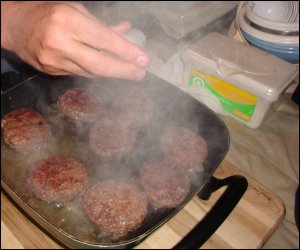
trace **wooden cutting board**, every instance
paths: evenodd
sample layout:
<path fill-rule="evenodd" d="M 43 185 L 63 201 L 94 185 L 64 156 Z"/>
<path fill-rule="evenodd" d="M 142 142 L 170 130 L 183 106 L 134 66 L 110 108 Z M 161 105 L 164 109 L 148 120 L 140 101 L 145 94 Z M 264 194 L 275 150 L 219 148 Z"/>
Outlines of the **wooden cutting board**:
<path fill-rule="evenodd" d="M 284 203 L 276 195 L 262 185 L 243 173 L 228 162 L 224 161 L 213 175 L 218 178 L 222 178 L 233 175 L 240 174 L 247 178 L 249 185 L 248 189 L 243 197 L 235 209 L 221 226 L 215 233 L 201 248 L 205 249 L 212 248 L 218 249 L 233 248 L 261 248 L 281 222 L 285 213 Z M 35 225 L 8 197 L 1 192 L 1 249 L 10 249 L 14 248 L 19 249 L 61 249 L 65 247 L 63 246 L 40 228 Z M 196 196 L 174 217 L 152 234 L 144 241 L 135 248 L 139 249 L 143 249 L 171 248 L 186 234 L 187 234 L 206 213 L 222 193 L 225 189 L 223 188 L 213 194 L 208 201 L 201 200 Z"/>

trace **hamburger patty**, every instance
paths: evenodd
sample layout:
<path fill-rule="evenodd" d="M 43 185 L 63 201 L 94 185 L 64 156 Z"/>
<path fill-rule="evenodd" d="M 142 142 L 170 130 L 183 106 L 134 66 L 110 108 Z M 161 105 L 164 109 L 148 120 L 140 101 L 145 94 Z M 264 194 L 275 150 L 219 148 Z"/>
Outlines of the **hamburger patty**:
<path fill-rule="evenodd" d="M 93 121 L 103 113 L 103 107 L 102 103 L 99 98 L 96 98 L 89 94 L 87 90 L 83 88 L 74 88 L 68 90 L 62 95 L 58 98 L 57 105 L 58 110 L 62 112 L 63 114 L 76 120 L 85 121 Z"/>
<path fill-rule="evenodd" d="M 12 148 L 16 150 L 24 152 L 28 152 L 46 142 L 49 137 L 50 137 L 51 133 L 49 126 L 45 122 L 42 116 L 34 111 L 27 108 L 20 108 L 12 111 L 5 115 L 1 122 L 1 127 L 3 128 L 4 142 L 8 144 Z"/>
<path fill-rule="evenodd" d="M 116 234 L 121 237 L 138 228 L 143 221 L 147 214 L 147 199 L 144 193 L 140 191 L 134 186 L 112 180 L 107 180 L 96 184 L 86 191 L 83 200 L 83 207 L 90 220 L 100 229 L 109 234 Z"/>
<path fill-rule="evenodd" d="M 150 98 L 142 91 L 138 90 L 139 91 L 133 91 L 127 95 L 123 95 L 115 100 L 112 106 L 112 110 L 113 118 L 117 123 L 121 123 L 125 126 L 130 127 L 134 127 L 138 128 L 143 126 L 148 123 L 151 119 L 153 115 L 153 104 Z"/>
<path fill-rule="evenodd" d="M 126 155 L 126 154 L 130 153 L 136 141 L 136 131 L 132 129 L 122 126 L 122 124 L 119 124 L 114 121 L 99 121 L 93 125 L 90 131 L 89 140 L 90 145 L 93 151 L 107 160 L 111 160 L 114 158 Z"/>
<path fill-rule="evenodd" d="M 139 172 L 139 178 L 140 182 L 149 198 L 152 205 L 157 208 L 170 208 L 175 207 L 182 202 L 189 192 L 190 188 L 190 182 L 188 176 L 177 168 L 172 168 L 167 160 L 156 161 L 158 160 L 150 160 L 143 163 L 142 167 Z"/>
<path fill-rule="evenodd" d="M 203 171 L 203 162 L 207 157 L 208 153 L 208 149 L 206 141 L 202 137 L 187 129 L 183 127 L 173 125 L 173 126 L 165 128 L 165 129 L 161 136 L 160 141 L 161 147 L 167 159 L 174 164 L 175 164 L 188 170 L 194 169 L 193 170 Z"/>
<path fill-rule="evenodd" d="M 64 201 L 70 200 L 81 193 L 85 187 L 88 178 L 86 170 L 84 166 L 72 158 L 56 156 L 52 156 L 47 159 L 39 161 L 29 168 L 27 175 L 26 181 L 29 188 L 34 194 L 34 195 L 42 200 L 49 202 L 53 202 Z"/>

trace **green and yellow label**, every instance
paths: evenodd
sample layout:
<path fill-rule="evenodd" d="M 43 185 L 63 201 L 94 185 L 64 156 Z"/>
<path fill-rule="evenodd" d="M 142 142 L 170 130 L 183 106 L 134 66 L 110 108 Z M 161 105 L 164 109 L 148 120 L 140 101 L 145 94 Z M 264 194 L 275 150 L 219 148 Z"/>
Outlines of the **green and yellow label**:
<path fill-rule="evenodd" d="M 198 86 L 203 87 L 208 89 L 217 97 L 221 104 L 224 110 L 245 121 L 249 121 L 253 115 L 256 105 L 257 101 L 257 97 L 229 83 L 208 74 L 195 69 L 193 69 L 190 73 L 188 81 L 188 86 Z"/>

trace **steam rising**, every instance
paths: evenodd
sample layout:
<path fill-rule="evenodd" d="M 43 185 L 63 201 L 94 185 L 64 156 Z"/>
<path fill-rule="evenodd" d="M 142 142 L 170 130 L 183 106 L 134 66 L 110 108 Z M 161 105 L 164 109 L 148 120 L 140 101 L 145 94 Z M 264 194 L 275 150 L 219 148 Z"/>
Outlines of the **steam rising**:
<path fill-rule="evenodd" d="M 81 197 L 65 204 L 58 204 L 50 206 L 28 195 L 23 187 L 26 174 L 26 168 L 38 159 L 55 154 L 72 156 L 87 167 L 90 178 L 89 187 L 97 182 L 111 178 L 131 183 L 138 186 L 137 173 L 143 162 L 148 159 L 164 157 L 160 150 L 159 139 L 164 128 L 175 123 L 203 136 L 208 143 L 209 155 L 205 164 L 205 171 L 192 179 L 192 193 L 196 192 L 202 186 L 206 176 L 211 174 L 223 158 L 224 153 L 229 145 L 219 144 L 227 141 L 227 133 L 217 119 L 211 115 L 207 108 L 201 105 L 181 91 L 158 78 L 148 74 L 143 82 L 134 82 L 102 78 L 92 79 L 79 78 L 68 80 L 52 79 L 46 83 L 42 81 L 32 84 L 27 84 L 27 88 L 22 91 L 28 99 L 16 98 L 11 101 L 21 106 L 31 107 L 44 116 L 51 126 L 54 136 L 48 144 L 46 149 L 42 149 L 31 156 L 20 156 L 16 158 L 14 153 L 1 141 L 1 162 L 3 168 L 2 174 L 21 196 L 26 197 L 27 202 L 31 204 L 33 208 L 63 229 L 81 239 L 95 242 L 103 240 L 93 238 L 93 227 L 88 223 L 81 206 Z M 112 161 L 105 161 L 91 150 L 88 139 L 91 123 L 75 121 L 62 115 L 55 106 L 58 97 L 68 89 L 76 86 L 87 88 L 93 97 L 100 99 L 106 112 L 98 119 L 113 119 L 111 115 L 113 103 L 119 98 L 129 98 L 135 93 L 145 93 L 150 99 L 155 111 L 151 119 L 146 126 L 135 128 L 138 139 L 133 151 L 128 157 L 118 157 Z M 147 45 L 146 50 L 150 51 L 156 61 L 157 57 L 167 64 L 169 58 L 189 43 L 213 30 L 221 30 L 228 21 L 232 19 L 232 12 L 227 13 L 224 19 L 209 23 L 204 27 L 187 34 L 179 40 L 166 34 L 160 22 L 148 13 L 146 8 L 147 2 L 109 2 L 88 1 L 83 2 L 92 13 L 108 24 L 115 24 L 124 20 L 132 21 L 133 27 L 143 31 L 147 38 Z M 173 210 L 164 211 L 159 214 L 154 210 L 150 210 L 144 226 L 128 238 L 138 235 L 159 222 Z M 191 2 L 180 2 L 183 7 L 191 5 Z M 173 72 L 175 76 L 182 77 L 182 72 Z M 78 224 L 85 226 L 88 230 L 84 231 Z M 156 212 L 156 216 L 151 217 L 152 212 Z M 56 209 L 61 209 L 58 214 Z M 157 8 L 161 7 L 157 2 Z M 190 13 L 184 13 L 187 17 Z M 14 172 L 14 178 L 10 177 Z M 178 3 L 169 3 L 177 5 Z"/>

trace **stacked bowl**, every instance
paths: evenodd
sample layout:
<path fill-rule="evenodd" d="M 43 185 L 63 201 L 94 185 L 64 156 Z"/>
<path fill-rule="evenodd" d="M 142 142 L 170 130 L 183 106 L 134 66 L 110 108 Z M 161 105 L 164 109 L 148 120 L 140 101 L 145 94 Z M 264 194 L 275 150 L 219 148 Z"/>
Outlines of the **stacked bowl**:
<path fill-rule="evenodd" d="M 294 64 L 299 64 L 299 1 L 248 1 L 246 2 L 241 2 L 238 10 L 236 24 L 238 29 L 245 40 L 250 44 L 257 47 L 285 60 Z"/>

